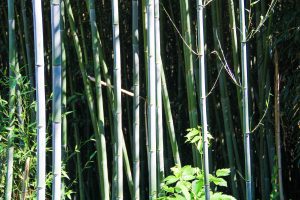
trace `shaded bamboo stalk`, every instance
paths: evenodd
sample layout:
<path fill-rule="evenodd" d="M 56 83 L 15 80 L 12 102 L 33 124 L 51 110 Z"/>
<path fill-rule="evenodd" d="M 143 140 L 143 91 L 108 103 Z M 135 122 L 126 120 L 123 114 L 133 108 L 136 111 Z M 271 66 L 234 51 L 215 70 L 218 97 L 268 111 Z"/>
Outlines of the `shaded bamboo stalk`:
<path fill-rule="evenodd" d="M 192 44 L 191 23 L 190 16 L 190 12 L 189 1 L 187 0 L 180 0 L 180 5 L 181 27 L 181 31 L 184 39 L 183 46 L 184 59 L 185 69 L 185 77 L 187 92 L 188 106 L 189 120 L 189 124 L 190 128 L 196 128 L 198 125 L 198 121 L 197 102 L 195 90 L 194 70 L 193 63 L 193 54 L 191 50 L 193 45 Z M 197 151 L 193 146 L 192 152 L 193 150 L 193 159 L 194 165 L 201 167 L 200 166 L 201 160 Z"/>
<path fill-rule="evenodd" d="M 84 180 L 83 175 L 81 158 L 80 153 L 80 151 L 76 151 L 76 167 L 78 179 L 79 186 L 78 184 L 79 194 L 80 200 L 84 200 L 85 198 Z M 77 148 L 80 148 L 81 144 L 80 142 L 79 131 L 77 123 L 73 123 L 74 133 L 75 145 L 76 143 Z M 76 111 L 76 107 L 74 102 L 72 102 L 71 105 L 73 111 L 72 114 L 73 120 L 76 121 L 77 114 Z M 72 81 L 71 78 L 69 82 L 71 95 L 72 96 L 75 94 Z"/>
<path fill-rule="evenodd" d="M 161 58 L 160 25 L 160 4 L 159 6 L 160 2 L 159 0 L 154 0 L 154 15 L 155 47 L 155 59 L 156 81 L 156 109 L 157 117 L 156 122 L 157 122 L 156 126 L 157 138 L 157 161 L 158 165 L 157 172 L 157 187 L 159 191 L 160 189 L 160 184 L 164 178 L 164 151 L 163 128 L 162 107 L 162 91 L 161 76 L 162 62 Z"/>
<path fill-rule="evenodd" d="M 164 111 L 166 119 L 166 123 L 169 136 L 169 142 L 170 140 L 173 155 L 174 163 L 180 167 L 181 166 L 181 162 L 180 157 L 178 145 L 176 140 L 176 136 L 175 131 L 173 119 L 171 109 L 170 103 L 167 86 L 166 83 L 166 79 L 163 66 L 160 67 L 162 67 L 161 69 L 162 87 L 162 95 Z"/>
<path fill-rule="evenodd" d="M 62 77 L 62 98 L 62 106 L 62 130 L 61 128 L 62 134 L 61 144 L 62 146 L 62 170 L 67 171 L 67 162 L 66 164 L 67 157 L 67 113 L 66 115 L 67 109 L 67 80 L 66 59 L 66 54 L 65 43 L 66 45 L 65 38 L 66 40 L 65 31 L 65 5 L 64 1 L 61 1 L 61 18 L 60 23 L 61 43 L 61 49 L 62 53 L 61 57 Z M 66 179 L 62 176 L 62 186 L 61 199 L 65 199 L 65 192 L 66 182 L 65 184 Z"/>
<path fill-rule="evenodd" d="M 101 156 L 101 170 L 102 170 L 100 175 L 104 177 L 104 178 L 100 180 L 106 181 L 108 182 L 101 182 L 100 185 L 102 190 L 101 193 L 102 199 L 108 200 L 109 198 L 109 189 L 108 174 L 107 161 L 106 146 L 106 142 L 104 128 L 104 115 L 103 104 L 102 89 L 100 81 L 101 81 L 101 74 L 100 69 L 99 56 L 98 41 L 96 35 L 96 26 L 97 28 L 96 21 L 95 4 L 94 0 L 89 0 L 89 8 L 90 22 L 92 37 L 93 58 L 94 62 L 94 70 L 96 81 L 96 96 L 97 116 L 98 124 L 100 131 L 100 140 L 102 148 L 102 151 L 100 152 Z"/>
<path fill-rule="evenodd" d="M 45 200 L 45 184 L 46 178 L 45 180 L 46 172 L 46 116 L 45 93 L 45 89 L 44 66 L 44 56 L 43 33 L 43 26 L 42 7 L 41 0 L 33 0 L 33 4 L 34 38 L 35 59 L 36 81 L 36 89 L 37 111 L 37 170 L 37 200 Z"/>
<path fill-rule="evenodd" d="M 27 21 L 26 8 L 25 0 L 21 0 L 21 2 L 22 17 L 24 33 L 25 38 L 26 54 L 27 66 L 29 74 L 30 82 L 32 88 L 34 88 L 34 78 L 32 69 L 33 67 L 31 55 L 31 49 L 29 37 L 29 30 Z"/>
<path fill-rule="evenodd" d="M 139 13 L 138 9 L 139 4 L 139 0 L 132 0 L 132 42 L 133 64 L 133 87 L 134 91 L 133 104 L 133 178 L 134 184 L 133 199 L 136 200 L 140 199 L 140 104 L 140 89 L 139 60 L 140 62 L 139 55 L 139 29 L 138 31 L 139 25 L 138 26 Z"/>
<path fill-rule="evenodd" d="M 26 160 L 25 164 L 25 168 L 23 174 L 22 190 L 21 200 L 25 200 L 27 195 L 27 191 L 29 176 L 30 162 L 30 158 L 29 156 Z"/>
<path fill-rule="evenodd" d="M 96 142 L 97 156 L 98 170 L 99 174 L 101 174 L 101 167 L 104 167 L 101 163 L 101 153 L 102 149 L 100 137 L 100 131 L 99 127 L 97 123 L 97 119 L 94 111 L 95 111 L 93 98 L 92 96 L 92 92 L 91 88 L 90 83 L 88 80 L 87 73 L 84 67 L 84 66 L 81 47 L 79 43 L 79 40 L 78 36 L 76 32 L 74 18 L 71 6 L 69 0 L 65 0 L 65 5 L 67 10 L 67 14 L 70 27 L 70 30 L 72 34 L 73 40 L 75 47 L 81 73 L 84 85 L 84 88 L 86 96 L 90 114 L 93 128 L 95 132 Z M 99 182 L 108 182 L 108 180 L 102 180 Z M 100 179 L 104 179 L 104 177 L 100 176 Z M 101 188 L 100 186 L 100 190 L 101 192 Z"/>
<path fill-rule="evenodd" d="M 200 100 L 201 122 L 201 127 L 203 139 L 203 152 L 204 158 L 203 163 L 204 177 L 205 199 L 208 200 L 210 199 L 210 194 L 209 173 L 209 169 L 208 146 L 208 140 L 207 136 L 208 132 L 207 113 L 206 102 L 206 71 L 205 60 L 204 37 L 204 7 L 203 0 L 197 0 L 197 22 L 198 38 L 198 42 L 199 64 L 199 85 L 200 90 L 199 92 L 200 96 Z"/>
<path fill-rule="evenodd" d="M 252 186 L 251 161 L 250 138 L 249 114 L 249 107 L 248 84 L 248 74 L 247 51 L 247 33 L 246 26 L 245 11 L 244 0 L 239 0 L 239 6 L 240 22 L 241 40 L 240 38 L 241 44 L 241 57 L 242 77 L 242 81 L 243 111 L 243 125 L 244 145 L 245 167 L 245 174 L 246 194 L 246 198 L 247 200 L 251 200 L 252 198 Z"/>
<path fill-rule="evenodd" d="M 5 195 L 5 199 L 8 200 L 12 199 L 13 183 L 13 164 L 14 144 L 13 140 L 14 130 L 15 117 L 16 107 L 16 90 L 17 86 L 16 75 L 16 49 L 15 40 L 16 42 L 15 33 L 15 28 L 14 5 L 14 0 L 8 0 L 8 21 L 9 53 L 9 129 L 7 141 L 8 141 L 7 150 L 7 167 L 6 176 Z"/>
<path fill-rule="evenodd" d="M 60 25 L 61 9 L 60 4 L 60 0 L 52 0 L 51 5 L 51 24 L 52 46 L 52 85 L 53 89 L 52 112 L 52 137 L 53 145 L 52 143 L 53 153 L 52 167 L 53 171 L 52 192 L 52 200 L 59 200 L 61 197 L 61 150 L 62 152 L 61 143 L 62 136 L 61 133 L 61 108 L 62 84 L 61 53 L 61 40 Z"/>
<path fill-rule="evenodd" d="M 278 52 L 276 48 L 275 51 L 274 57 L 275 71 L 275 83 L 274 87 L 275 97 L 275 109 L 274 113 L 275 117 L 275 128 L 276 148 L 277 158 L 278 172 L 279 194 L 280 200 L 282 200 L 284 199 L 283 187 L 282 170 L 281 151 L 280 129 L 280 82 L 279 65 Z"/>
<path fill-rule="evenodd" d="M 239 199 L 239 196 L 237 188 L 237 179 L 236 174 L 235 161 L 233 151 L 233 147 L 231 134 L 234 134 L 232 118 L 231 111 L 230 103 L 228 95 L 227 85 L 226 80 L 225 73 L 222 69 L 222 64 L 217 59 L 217 64 L 218 70 L 222 70 L 222 72 L 220 72 L 219 83 L 222 109 L 225 132 L 225 136 L 227 148 L 228 157 L 230 169 L 231 184 L 231 188 L 233 195 L 236 199 Z M 220 19 L 218 7 L 218 1 L 214 1 L 213 3 L 212 1 L 212 12 L 213 30 L 213 34 L 214 46 L 217 51 L 217 52 L 221 52 L 222 48 L 223 40 L 221 33 L 222 28 L 220 23 Z"/>

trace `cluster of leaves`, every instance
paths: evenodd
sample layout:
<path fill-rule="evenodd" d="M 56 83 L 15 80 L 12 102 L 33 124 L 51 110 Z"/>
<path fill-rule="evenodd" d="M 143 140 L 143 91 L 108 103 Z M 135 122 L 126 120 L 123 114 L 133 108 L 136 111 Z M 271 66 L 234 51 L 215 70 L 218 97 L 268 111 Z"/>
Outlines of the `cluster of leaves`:
<path fill-rule="evenodd" d="M 205 199 L 204 182 L 204 175 L 203 171 L 196 167 L 194 168 L 189 165 L 182 167 L 176 166 L 171 169 L 173 174 L 165 178 L 161 186 L 162 191 L 160 196 L 157 200 L 198 200 Z M 227 181 L 221 177 L 227 176 L 231 173 L 229 169 L 220 169 L 216 171 L 216 176 L 209 174 L 209 181 L 217 186 L 227 187 Z M 212 200 L 231 200 L 236 199 L 229 195 L 224 194 L 220 192 L 211 191 L 210 195 Z"/>
<path fill-rule="evenodd" d="M 161 192 L 159 196 L 158 200 L 200 200 L 205 199 L 205 195 L 204 174 L 203 170 L 202 170 L 197 167 L 193 167 L 189 165 L 183 167 L 177 166 L 171 168 L 172 174 L 164 179 L 161 185 Z M 186 136 L 186 142 L 195 145 L 201 156 L 203 152 L 202 148 L 203 146 L 203 139 L 201 133 L 201 128 L 199 125 L 198 128 L 192 128 L 187 130 L 188 132 Z M 227 181 L 223 177 L 227 177 L 230 173 L 230 169 L 218 169 L 215 175 L 209 174 L 209 182 L 214 184 L 216 186 L 227 187 Z M 213 200 L 234 200 L 235 198 L 229 195 L 224 194 L 220 192 L 210 190 L 210 198 Z M 207 141 L 210 145 L 210 141 L 214 138 L 210 135 L 212 134 L 207 134 Z M 214 188 L 217 189 L 217 187 Z"/>

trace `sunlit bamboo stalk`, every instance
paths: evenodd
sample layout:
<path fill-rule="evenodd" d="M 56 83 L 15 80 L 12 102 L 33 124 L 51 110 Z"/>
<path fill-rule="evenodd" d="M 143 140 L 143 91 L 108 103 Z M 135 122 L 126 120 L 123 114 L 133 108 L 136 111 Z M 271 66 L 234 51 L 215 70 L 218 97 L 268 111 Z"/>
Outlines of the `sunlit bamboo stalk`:
<path fill-rule="evenodd" d="M 61 141 L 62 137 L 61 132 L 61 107 L 62 85 L 61 54 L 61 40 L 60 25 L 61 9 L 60 4 L 60 0 L 51 0 L 51 24 L 52 46 L 52 85 L 53 89 L 52 112 L 52 138 L 53 144 L 52 142 L 53 153 L 52 168 L 53 172 L 52 191 L 52 200 L 59 200 L 61 197 L 61 150 L 62 152 L 61 145 Z"/>
<path fill-rule="evenodd" d="M 45 88 L 44 67 L 44 63 L 43 26 L 42 7 L 41 0 L 33 0 L 33 11 L 34 39 L 35 59 L 36 89 L 37 111 L 37 171 L 37 200 L 44 200 L 46 193 L 46 178 L 45 180 L 46 174 L 46 116 L 45 93 Z"/>
<path fill-rule="evenodd" d="M 139 13 L 138 9 L 139 4 L 139 0 L 132 0 L 132 42 L 133 64 L 133 88 L 134 92 L 133 103 L 133 176 L 134 184 L 133 199 L 136 200 L 140 199 L 140 82 L 140 76 L 139 74 L 140 69 L 139 61 L 140 63 L 139 54 L 139 29 L 138 31 L 139 25 L 138 26 Z"/>
<path fill-rule="evenodd" d="M 122 146 L 122 117 L 121 94 L 121 69 L 120 40 L 119 21 L 119 17 L 118 0 L 112 0 L 112 13 L 113 33 L 113 37 L 114 59 L 114 92 L 115 96 L 114 103 L 114 135 L 116 152 L 115 153 L 115 159 L 117 171 L 116 177 L 117 181 L 117 188 L 116 199 L 123 199 L 123 169 Z"/>
<path fill-rule="evenodd" d="M 160 188 L 160 184 L 161 182 L 164 178 L 164 150 L 163 127 L 162 106 L 162 85 L 161 76 L 162 62 L 161 57 L 160 24 L 160 1 L 158 0 L 154 0 L 154 15 L 155 47 L 155 59 L 156 81 L 156 104 L 157 122 L 156 126 L 157 138 L 157 161 L 158 165 L 157 172 L 157 185 L 158 191 Z"/>

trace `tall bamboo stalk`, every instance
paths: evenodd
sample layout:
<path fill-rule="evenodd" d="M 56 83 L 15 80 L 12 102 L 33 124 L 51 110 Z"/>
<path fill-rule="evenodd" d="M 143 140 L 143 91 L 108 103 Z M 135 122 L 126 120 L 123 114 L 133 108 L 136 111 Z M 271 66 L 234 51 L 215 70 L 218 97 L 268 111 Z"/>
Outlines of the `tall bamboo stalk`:
<path fill-rule="evenodd" d="M 76 154 L 76 168 L 78 179 L 79 198 L 80 200 L 84 200 L 85 198 L 85 197 L 84 180 L 82 170 L 82 164 L 80 155 L 80 151 L 77 151 Z M 78 148 L 81 146 L 79 134 L 78 124 L 77 123 L 73 123 L 75 143 Z M 75 104 L 73 101 L 71 104 L 71 107 L 73 111 L 72 116 L 74 121 L 76 120 L 76 116 L 77 116 Z M 74 90 L 73 81 L 69 79 L 70 91 L 72 97 L 75 93 Z"/>
<path fill-rule="evenodd" d="M 107 182 L 102 182 L 100 183 L 102 190 L 102 199 L 108 200 L 109 198 L 109 192 L 108 171 L 107 164 L 106 143 L 104 129 L 104 118 L 103 101 L 101 83 L 101 74 L 100 69 L 99 56 L 98 41 L 96 35 L 96 27 L 97 27 L 96 23 L 95 4 L 94 0 L 89 0 L 89 6 L 90 22 L 92 37 L 93 56 L 94 64 L 94 70 L 96 82 L 96 94 L 97 102 L 96 100 L 97 110 L 97 118 L 98 124 L 100 131 L 100 140 L 102 148 L 102 151 L 100 152 L 101 156 L 101 165 L 102 163 L 101 171 L 102 169 L 101 174 L 104 178 L 100 180 L 103 180 Z"/>
<path fill-rule="evenodd" d="M 10 127 L 8 135 L 7 158 L 7 170 L 6 177 L 5 198 L 6 200 L 10 200 L 12 198 L 13 184 L 13 162 L 14 146 L 13 142 L 14 128 L 15 119 L 16 105 L 16 86 L 17 88 L 16 79 L 16 48 L 15 41 L 16 43 L 15 34 L 15 29 L 14 6 L 14 0 L 8 0 L 8 12 L 9 44 L 9 127 Z"/>
<path fill-rule="evenodd" d="M 45 95 L 45 91 L 44 68 L 44 56 L 43 33 L 43 24 L 42 9 L 41 0 L 33 0 L 33 4 L 34 38 L 35 59 L 36 89 L 37 111 L 37 200 L 45 200 L 45 191 L 46 161 L 46 116 Z"/>
<path fill-rule="evenodd" d="M 79 39 L 75 29 L 75 25 L 73 13 L 69 0 L 65 0 L 65 5 L 67 10 L 67 14 L 71 33 L 75 47 L 81 73 L 83 81 L 84 87 L 85 92 L 89 109 L 90 114 L 93 128 L 95 132 L 96 142 L 97 153 L 98 171 L 100 175 L 101 175 L 101 171 L 103 171 L 102 167 L 104 167 L 101 162 L 102 157 L 101 159 L 102 144 L 100 138 L 100 131 L 99 127 L 97 123 L 97 118 L 95 114 L 94 103 L 90 83 L 88 80 L 87 73 L 84 67 L 84 66 L 81 47 L 79 43 Z M 108 180 L 101 180 L 105 177 L 101 176 L 100 177 L 101 182 L 105 182 L 108 183 Z M 101 188 L 100 186 L 100 191 L 102 191 Z"/>
<path fill-rule="evenodd" d="M 34 87 L 34 79 L 32 69 L 33 67 L 32 63 L 31 52 L 29 36 L 29 30 L 27 20 L 26 9 L 25 0 L 21 0 L 22 17 L 24 33 L 25 38 L 26 54 L 27 66 L 29 74 L 30 82 L 31 86 Z"/>
<path fill-rule="evenodd" d="M 113 32 L 113 36 L 114 58 L 114 92 L 115 96 L 114 107 L 115 105 L 114 112 L 114 133 L 115 137 L 116 153 L 115 158 L 117 170 L 117 188 L 116 199 L 123 199 L 123 171 L 122 148 L 122 118 L 121 93 L 121 66 L 120 43 L 119 20 L 118 0 L 112 0 L 112 12 Z"/>
<path fill-rule="evenodd" d="M 156 168 L 157 170 L 156 161 L 156 143 L 157 139 L 156 132 L 156 121 L 157 123 L 156 116 L 156 79 L 155 56 L 155 40 L 154 17 L 154 0 L 147 0 L 147 16 L 148 28 L 147 32 L 148 54 L 148 72 L 147 77 L 148 75 L 147 85 L 148 89 L 147 93 L 148 111 L 148 134 L 149 140 L 148 138 L 149 144 L 149 199 L 156 199 L 157 183 L 157 175 Z"/>
<path fill-rule="evenodd" d="M 242 85 L 243 107 L 243 126 L 244 144 L 245 166 L 245 172 L 246 194 L 246 198 L 247 200 L 251 200 L 253 198 L 252 195 L 252 190 L 251 163 L 250 136 L 249 116 L 249 112 L 248 81 L 248 77 L 247 48 L 247 34 L 246 25 L 244 0 L 239 0 L 240 25 L 241 37 L 241 56 L 242 78 Z"/>
<path fill-rule="evenodd" d="M 277 158 L 278 172 L 278 176 L 279 192 L 280 200 L 283 200 L 284 198 L 283 188 L 282 169 L 281 150 L 280 130 L 280 82 L 279 65 L 278 52 L 276 48 L 274 56 L 275 72 L 275 82 L 274 86 L 275 98 L 275 112 L 274 110 L 275 116 L 275 130 L 276 148 Z"/>
<path fill-rule="evenodd" d="M 160 33 L 160 4 L 159 6 L 160 1 L 158 0 L 154 0 L 154 12 L 155 44 L 155 59 L 156 81 L 156 102 L 157 122 L 156 126 L 157 138 L 157 161 L 158 165 L 157 172 L 157 185 L 158 191 L 160 188 L 160 184 L 161 182 L 164 178 L 164 162 L 163 129 L 162 107 L 162 94 L 161 73 L 162 64 L 161 55 Z"/>
<path fill-rule="evenodd" d="M 187 93 L 188 103 L 189 122 L 189 126 L 192 128 L 196 128 L 198 125 L 198 119 L 197 104 L 195 88 L 194 72 L 193 61 L 193 54 L 191 50 L 193 46 L 192 43 L 191 25 L 189 0 L 180 0 L 180 4 L 181 26 L 181 31 L 185 42 L 183 42 L 184 61 L 185 67 L 185 77 Z M 200 166 L 200 160 L 199 155 L 196 150 L 197 149 L 193 148 L 193 157 L 194 165 Z"/>
<path fill-rule="evenodd" d="M 53 89 L 52 112 L 52 134 L 53 146 L 52 144 L 53 152 L 53 172 L 52 193 L 52 200 L 59 200 L 61 197 L 61 137 L 61 104 L 62 88 L 62 84 L 61 53 L 61 42 L 60 23 L 61 9 L 60 4 L 60 0 L 52 0 L 51 5 L 51 22 L 52 44 L 52 80 L 53 84 L 52 85 Z"/>
<path fill-rule="evenodd" d="M 67 108 L 67 75 L 66 64 L 66 60 L 65 37 L 66 39 L 65 32 L 65 6 L 64 1 L 61 1 L 61 18 L 60 23 L 61 43 L 61 49 L 62 53 L 61 57 L 62 77 L 62 105 L 62 130 L 61 128 L 62 134 L 61 144 L 62 146 L 62 170 L 67 170 L 66 165 L 68 164 L 66 163 L 67 157 L 67 114 L 66 116 Z M 66 179 L 62 177 L 62 199 L 65 199 L 65 192 L 66 182 L 65 184 Z"/>
<path fill-rule="evenodd" d="M 169 137 L 169 142 L 170 140 L 173 156 L 174 162 L 176 165 L 181 166 L 181 162 L 180 157 L 178 145 L 176 140 L 176 136 L 175 131 L 173 119 L 171 109 L 170 103 L 167 86 L 166 83 L 166 79 L 163 66 L 160 67 L 162 67 L 161 69 L 162 87 L 162 95 L 164 111 L 166 119 L 166 123 L 168 131 Z"/>
<path fill-rule="evenodd" d="M 203 0 L 197 0 L 197 22 L 198 38 L 198 42 L 199 64 L 199 81 L 200 90 L 199 92 L 200 96 L 200 100 L 201 122 L 201 127 L 203 138 L 203 151 L 204 159 L 203 164 L 204 176 L 205 198 L 207 200 L 211 199 L 210 198 L 209 173 L 209 168 L 208 147 L 208 140 L 207 136 L 208 132 L 207 113 L 206 109 L 206 72 L 205 59 L 204 38 L 204 29 L 203 31 L 204 23 L 204 7 Z"/>
<path fill-rule="evenodd" d="M 136 200 L 140 199 L 140 104 L 140 81 L 139 70 L 140 72 L 139 65 L 139 30 L 138 32 L 139 24 L 138 26 L 139 13 L 138 9 L 139 4 L 139 0 L 132 0 L 132 42 L 133 64 L 133 87 L 134 91 L 133 106 L 133 158 L 133 174 L 134 184 L 133 199 Z"/>
<path fill-rule="evenodd" d="M 231 135 L 234 134 L 232 118 L 231 111 L 230 103 L 228 95 L 227 85 L 226 80 L 225 73 L 222 69 L 222 65 L 220 61 L 217 61 L 217 64 L 218 70 L 222 70 L 220 73 L 219 82 L 222 109 L 224 126 L 225 130 L 224 129 L 227 148 L 227 151 L 229 163 L 231 174 L 230 172 L 231 180 L 231 189 L 233 194 L 235 198 L 239 199 L 239 197 L 237 187 L 237 182 L 235 162 L 233 151 L 233 148 L 232 139 Z M 221 20 L 219 14 L 218 5 L 219 1 L 215 1 L 213 2 L 212 3 L 212 14 L 213 28 L 213 32 L 214 48 L 220 53 L 222 50 L 220 45 L 223 45 L 223 38 L 221 34 L 222 32 L 222 27 L 220 23 Z"/>
<path fill-rule="evenodd" d="M 30 157 L 29 156 L 26 160 L 25 164 L 25 168 L 23 173 L 23 177 L 22 188 L 21 200 L 25 200 L 27 196 L 27 190 L 29 178 L 30 161 Z"/>

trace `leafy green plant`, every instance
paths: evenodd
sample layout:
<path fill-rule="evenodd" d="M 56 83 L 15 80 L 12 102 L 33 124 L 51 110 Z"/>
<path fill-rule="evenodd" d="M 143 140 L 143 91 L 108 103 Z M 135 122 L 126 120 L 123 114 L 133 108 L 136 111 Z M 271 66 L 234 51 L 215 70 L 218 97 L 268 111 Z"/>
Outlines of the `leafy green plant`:
<path fill-rule="evenodd" d="M 158 200 L 198 200 L 205 199 L 204 180 L 204 171 L 197 167 L 192 167 L 191 165 L 187 165 L 183 167 L 177 165 L 171 168 L 172 174 L 166 177 L 163 181 L 161 185 L 161 191 Z M 209 182 L 215 184 L 215 191 L 210 190 L 210 199 L 215 200 L 232 200 L 236 198 L 216 191 L 218 186 L 223 187 L 227 187 L 227 181 L 223 177 L 230 175 L 230 169 L 224 168 L 226 169 L 218 169 L 215 174 L 216 175 L 209 174 Z M 197 149 L 202 157 L 202 147 L 201 126 L 196 129 L 196 128 L 188 129 L 188 133 L 185 137 L 187 138 L 186 141 L 197 146 Z M 209 140 L 214 139 L 209 133 L 208 136 Z"/>

